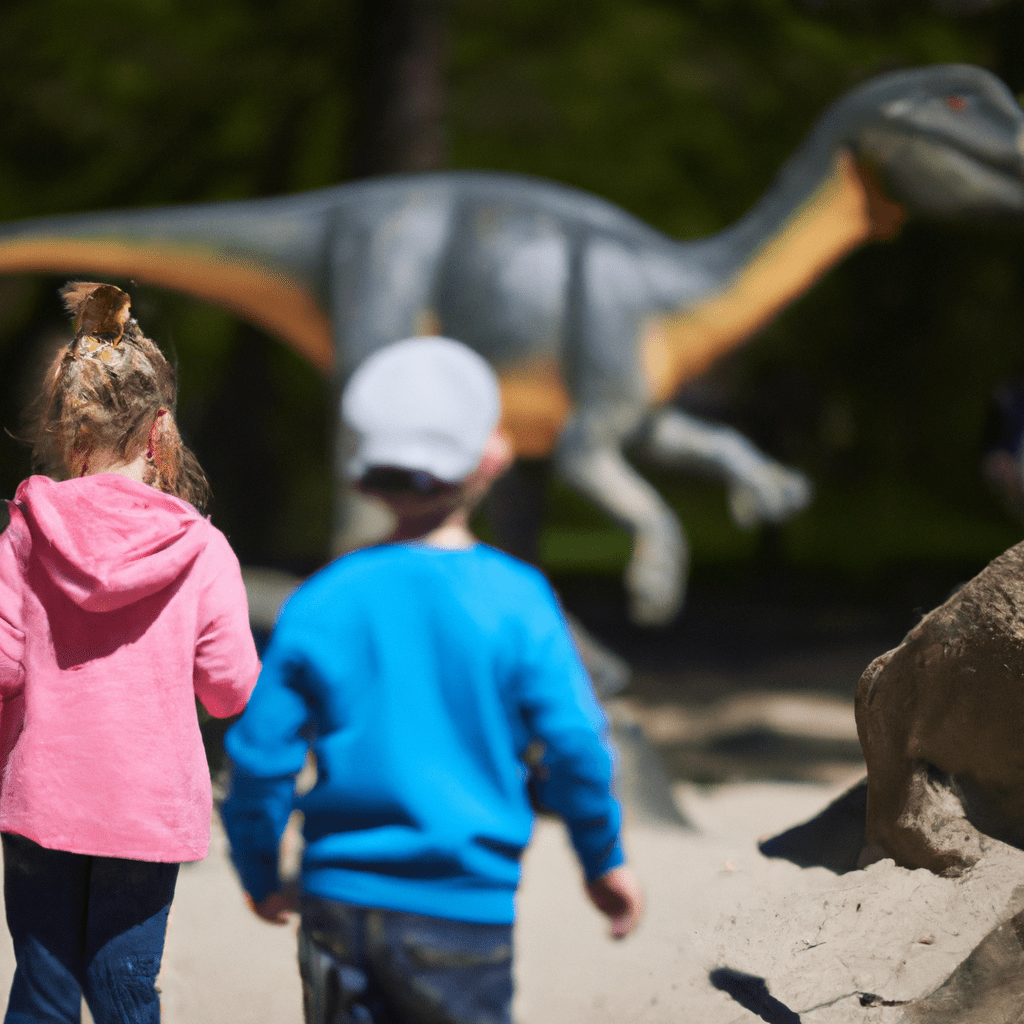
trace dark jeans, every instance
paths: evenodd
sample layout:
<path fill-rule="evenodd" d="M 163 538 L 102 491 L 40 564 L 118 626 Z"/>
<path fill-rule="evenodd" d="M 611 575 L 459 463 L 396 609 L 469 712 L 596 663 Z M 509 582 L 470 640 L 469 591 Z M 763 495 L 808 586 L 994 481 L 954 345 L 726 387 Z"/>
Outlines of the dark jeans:
<path fill-rule="evenodd" d="M 306 1024 L 511 1024 L 512 990 L 512 926 L 464 923 L 426 916 L 358 907 L 303 894 L 298 945 Z"/>
<path fill-rule="evenodd" d="M 81 855 L 46 849 L 21 836 L 4 833 L 3 839 L 6 914 L 17 962 L 4 1024 L 51 1022 L 78 1024 L 83 993 L 96 1024 L 160 1024 L 160 1007 L 155 982 L 161 963 L 168 915 L 179 865 Z"/>

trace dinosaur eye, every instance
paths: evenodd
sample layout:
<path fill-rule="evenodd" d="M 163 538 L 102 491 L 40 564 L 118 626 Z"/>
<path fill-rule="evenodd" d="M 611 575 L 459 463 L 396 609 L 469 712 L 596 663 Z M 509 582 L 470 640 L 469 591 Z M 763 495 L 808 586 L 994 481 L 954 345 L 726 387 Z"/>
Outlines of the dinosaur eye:
<path fill-rule="evenodd" d="M 967 108 L 967 101 L 965 97 L 961 95 L 949 95 L 943 99 L 948 108 L 956 112 L 960 112 Z"/>

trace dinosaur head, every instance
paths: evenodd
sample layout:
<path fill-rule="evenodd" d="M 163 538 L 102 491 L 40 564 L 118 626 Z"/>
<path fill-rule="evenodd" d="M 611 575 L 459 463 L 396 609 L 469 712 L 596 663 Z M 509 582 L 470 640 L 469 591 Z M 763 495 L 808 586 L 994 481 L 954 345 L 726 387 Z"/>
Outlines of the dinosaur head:
<path fill-rule="evenodd" d="M 986 69 L 968 65 L 939 65 L 878 76 L 851 92 L 823 119 L 823 124 L 833 117 L 846 121 L 839 133 L 860 164 L 874 171 L 886 195 L 911 213 L 950 221 L 1024 219 L 1024 111 L 1006 86 Z"/>

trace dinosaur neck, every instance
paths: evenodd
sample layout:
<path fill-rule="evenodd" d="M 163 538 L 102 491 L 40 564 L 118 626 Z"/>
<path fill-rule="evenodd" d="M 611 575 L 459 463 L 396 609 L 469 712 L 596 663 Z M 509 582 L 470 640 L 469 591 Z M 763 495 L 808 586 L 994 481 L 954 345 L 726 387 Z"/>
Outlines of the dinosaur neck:
<path fill-rule="evenodd" d="M 840 149 L 818 187 L 781 217 L 773 210 L 757 209 L 736 228 L 715 241 L 719 247 L 739 240 L 768 215 L 771 226 L 768 240 L 745 254 L 741 267 L 726 277 L 724 287 L 681 312 L 652 320 L 642 342 L 646 376 L 654 398 L 665 401 L 685 382 L 699 375 L 717 358 L 746 341 L 849 252 L 869 241 L 895 236 L 905 217 L 905 210 L 884 195 L 869 167 L 859 166 L 848 151 Z"/>

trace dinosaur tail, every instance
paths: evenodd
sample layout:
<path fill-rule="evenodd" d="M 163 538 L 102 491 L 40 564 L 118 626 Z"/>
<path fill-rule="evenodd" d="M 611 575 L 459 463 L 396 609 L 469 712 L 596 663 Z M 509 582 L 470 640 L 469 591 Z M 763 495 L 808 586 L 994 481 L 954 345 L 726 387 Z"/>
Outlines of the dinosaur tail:
<path fill-rule="evenodd" d="M 331 370 L 333 350 L 330 327 L 322 299 L 325 290 L 317 275 L 327 219 L 304 198 L 303 203 L 287 198 L 88 213 L 27 220 L 0 226 L 0 273 L 38 272 L 130 278 L 208 301 L 286 341 L 324 372 Z"/>

